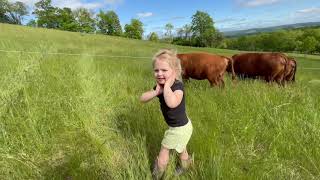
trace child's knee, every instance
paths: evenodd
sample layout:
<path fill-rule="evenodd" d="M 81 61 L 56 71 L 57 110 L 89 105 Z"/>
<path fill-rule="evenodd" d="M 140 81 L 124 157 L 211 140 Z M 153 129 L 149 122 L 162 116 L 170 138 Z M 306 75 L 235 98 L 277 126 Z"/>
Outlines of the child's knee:
<path fill-rule="evenodd" d="M 185 150 L 179 154 L 179 156 L 181 160 L 185 160 L 189 158 L 189 156 L 187 150 Z"/>

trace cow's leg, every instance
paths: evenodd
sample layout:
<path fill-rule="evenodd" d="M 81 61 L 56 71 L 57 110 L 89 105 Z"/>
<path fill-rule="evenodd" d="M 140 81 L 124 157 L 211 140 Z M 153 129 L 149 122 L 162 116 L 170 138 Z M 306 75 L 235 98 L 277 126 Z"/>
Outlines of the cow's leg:
<path fill-rule="evenodd" d="M 279 85 L 284 87 L 285 86 L 284 73 L 280 72 L 275 78 L 275 80 L 277 83 Z"/>
<path fill-rule="evenodd" d="M 208 79 L 209 82 L 212 88 L 213 87 L 215 86 L 215 81 L 210 79 Z"/>
<path fill-rule="evenodd" d="M 272 85 L 273 80 L 272 76 L 265 76 L 265 81 L 268 83 L 266 84 Z"/>
<path fill-rule="evenodd" d="M 285 70 L 283 67 L 282 69 L 278 68 L 274 70 L 271 75 L 272 76 L 274 81 L 280 86 L 284 86 L 283 82 L 285 71 Z"/>
<path fill-rule="evenodd" d="M 221 73 L 217 79 L 218 79 L 219 86 L 220 88 L 224 88 L 225 86 L 225 84 L 223 78 L 223 73 L 221 76 Z"/>
<path fill-rule="evenodd" d="M 269 83 L 271 78 L 269 76 L 265 76 L 265 78 L 264 78 L 267 83 Z"/>
<path fill-rule="evenodd" d="M 218 83 L 216 78 L 211 78 L 207 80 L 210 82 L 211 87 L 218 86 Z"/>
<path fill-rule="evenodd" d="M 220 79 L 220 87 L 223 88 L 225 87 L 225 83 L 223 79 Z"/>
<path fill-rule="evenodd" d="M 284 82 L 283 78 L 281 78 L 277 80 L 277 82 L 280 86 L 285 87 L 285 80 Z"/>

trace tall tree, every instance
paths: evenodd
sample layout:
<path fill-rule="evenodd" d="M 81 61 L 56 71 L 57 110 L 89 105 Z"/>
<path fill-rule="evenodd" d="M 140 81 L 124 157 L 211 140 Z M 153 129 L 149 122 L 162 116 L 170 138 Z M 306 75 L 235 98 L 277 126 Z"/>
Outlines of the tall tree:
<path fill-rule="evenodd" d="M 59 26 L 59 24 L 57 16 L 58 12 L 58 8 L 55 7 L 51 5 L 51 0 L 40 0 L 39 2 L 35 3 L 35 11 L 32 13 L 35 14 L 37 17 L 37 23 L 39 27 L 52 28 L 58 28 Z"/>
<path fill-rule="evenodd" d="M 165 35 L 167 38 L 172 40 L 172 31 L 174 28 L 174 27 L 171 23 L 167 23 L 165 26 L 166 31 Z"/>
<path fill-rule="evenodd" d="M 77 23 L 74 17 L 71 9 L 66 7 L 62 9 L 58 9 L 57 14 L 57 19 L 59 23 L 58 28 L 62 30 L 71 31 L 77 31 L 78 25 L 77 27 Z"/>
<path fill-rule="evenodd" d="M 95 22 L 92 16 L 94 15 L 91 12 L 85 8 L 81 8 L 77 9 L 73 12 L 75 17 L 76 23 L 77 21 L 78 31 L 81 32 L 85 32 L 87 33 L 96 31 L 95 30 Z"/>
<path fill-rule="evenodd" d="M 101 10 L 97 16 L 97 25 L 101 33 L 111 35 L 119 36 L 122 34 L 122 30 L 118 16 L 114 11 L 109 11 L 105 13 L 102 11 Z"/>
<path fill-rule="evenodd" d="M 212 19 L 209 14 L 205 12 L 197 11 L 192 17 L 191 27 L 192 33 L 192 38 L 195 43 L 196 46 L 211 46 L 213 45 L 216 31 L 214 27 L 214 23 Z"/>
<path fill-rule="evenodd" d="M 22 2 L 18 1 L 13 3 L 11 3 L 6 0 L 0 0 L 0 22 L 7 23 L 16 24 L 20 24 L 21 26 L 22 22 L 23 16 L 27 15 L 28 13 L 26 5 Z"/>
<path fill-rule="evenodd" d="M 149 41 L 152 41 L 157 42 L 159 39 L 158 35 L 156 34 L 158 33 L 153 32 L 149 34 L 149 39 L 148 37 Z"/>
<path fill-rule="evenodd" d="M 135 39 L 142 39 L 143 31 L 144 33 L 143 29 L 143 25 L 141 21 L 137 19 L 131 19 L 131 23 L 130 24 L 126 24 L 124 28 L 125 30 L 125 34 L 124 32 L 125 37 L 127 37 Z"/>
<path fill-rule="evenodd" d="M 8 0 L 0 0 L 0 22 L 3 23 L 8 23 L 10 22 L 8 17 L 7 14 L 9 10 L 9 4 Z"/>
<path fill-rule="evenodd" d="M 183 38 L 187 40 L 190 40 L 191 39 L 191 35 L 192 31 L 191 25 L 187 24 L 185 25 L 184 25 L 182 29 L 183 29 Z"/>
<path fill-rule="evenodd" d="M 11 23 L 16 24 L 17 24 L 21 25 L 22 23 L 23 16 L 27 15 L 28 13 L 26 5 L 22 2 L 18 1 L 9 5 L 9 11 L 8 15 Z"/>

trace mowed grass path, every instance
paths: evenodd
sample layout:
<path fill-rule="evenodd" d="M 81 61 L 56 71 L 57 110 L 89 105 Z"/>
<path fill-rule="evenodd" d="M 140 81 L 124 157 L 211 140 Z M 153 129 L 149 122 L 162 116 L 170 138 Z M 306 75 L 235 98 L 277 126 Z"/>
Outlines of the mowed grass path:
<path fill-rule="evenodd" d="M 239 52 L 219 49 L 176 47 L 172 45 L 97 35 L 83 35 L 75 33 L 0 24 L 0 178 L 2 179 L 151 179 L 150 167 L 160 148 L 160 143 L 164 132 L 167 127 L 162 118 L 157 98 L 148 104 L 141 104 L 138 99 L 142 92 L 152 88 L 154 84 L 151 67 L 151 58 L 159 48 L 176 48 L 180 52 L 205 51 L 230 56 Z M 193 80 L 185 85 L 187 111 L 194 127 L 194 132 L 189 145 L 189 151 L 195 155 L 195 163 L 190 172 L 177 178 L 173 174 L 176 158 L 171 159 L 165 179 L 320 179 L 320 70 L 303 68 L 320 68 L 320 58 L 315 56 L 294 55 L 298 61 L 297 82 L 284 88 L 254 80 L 239 81 L 234 86 L 227 75 L 226 89 L 210 88 L 208 82 Z M 18 50 L 27 52 L 5 52 L 1 50 Z M 145 58 L 111 57 L 112 56 L 150 57 Z"/>

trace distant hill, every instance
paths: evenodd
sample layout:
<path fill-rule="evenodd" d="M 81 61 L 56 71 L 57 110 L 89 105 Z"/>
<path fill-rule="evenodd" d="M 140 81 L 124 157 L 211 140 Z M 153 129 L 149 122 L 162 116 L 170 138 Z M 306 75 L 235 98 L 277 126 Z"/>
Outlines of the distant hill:
<path fill-rule="evenodd" d="M 308 27 L 320 26 L 320 22 L 309 22 L 307 23 L 300 23 L 292 24 L 277 26 L 262 28 L 254 28 L 245 30 L 231 31 L 226 31 L 221 33 L 223 33 L 225 37 L 235 37 L 247 35 L 251 35 L 264 32 L 271 32 L 283 29 L 295 29 L 299 28 Z"/>

